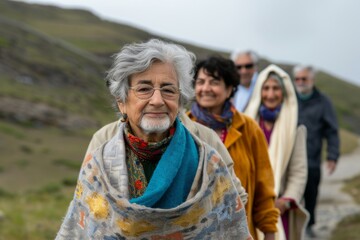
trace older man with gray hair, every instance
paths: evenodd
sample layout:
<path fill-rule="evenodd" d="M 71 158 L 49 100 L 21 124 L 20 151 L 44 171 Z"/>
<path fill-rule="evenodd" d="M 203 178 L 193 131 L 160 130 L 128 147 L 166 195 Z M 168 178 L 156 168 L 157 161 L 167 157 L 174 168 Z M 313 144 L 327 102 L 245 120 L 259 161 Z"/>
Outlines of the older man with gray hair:
<path fill-rule="evenodd" d="M 329 98 L 320 92 L 315 86 L 315 70 L 310 66 L 302 66 L 298 65 L 293 69 L 294 79 L 298 98 L 299 110 L 299 119 L 298 124 L 304 124 L 307 128 L 307 146 L 308 168 L 308 178 L 304 195 L 305 203 L 305 207 L 310 214 L 310 220 L 308 224 L 307 233 L 310 237 L 315 237 L 312 227 L 315 223 L 315 211 L 318 192 L 318 187 L 320 183 L 321 175 L 321 156 L 323 139 L 326 139 L 327 143 L 327 167 L 330 175 L 335 170 L 339 154 L 339 144 L 338 125 L 334 109 Z"/>
<path fill-rule="evenodd" d="M 236 92 L 233 98 L 233 103 L 237 110 L 241 112 L 244 112 L 247 106 L 249 100 L 251 96 L 256 80 L 258 76 L 258 66 L 257 66 L 259 58 L 257 54 L 253 51 L 250 50 L 246 51 L 235 51 L 231 54 L 231 58 L 235 64 L 239 74 L 240 78 L 240 83 Z"/>

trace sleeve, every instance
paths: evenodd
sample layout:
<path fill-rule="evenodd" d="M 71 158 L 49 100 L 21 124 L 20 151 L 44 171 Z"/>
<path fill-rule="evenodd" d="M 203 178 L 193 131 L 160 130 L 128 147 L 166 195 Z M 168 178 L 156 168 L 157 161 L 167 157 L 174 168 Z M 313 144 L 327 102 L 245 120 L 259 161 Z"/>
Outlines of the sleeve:
<path fill-rule="evenodd" d="M 336 115 L 333 107 L 330 100 L 326 97 L 324 95 L 324 113 L 323 117 L 324 125 L 323 132 L 327 142 L 327 159 L 337 161 L 340 154 L 339 153 L 339 148 L 340 142 L 338 132 L 338 125 Z"/>
<path fill-rule="evenodd" d="M 304 191 L 307 179 L 307 161 L 306 138 L 306 127 L 302 125 L 298 127 L 295 141 L 291 157 L 288 164 L 285 175 L 285 187 L 283 193 L 281 197 L 293 199 L 298 203 L 301 201 Z"/>
<path fill-rule="evenodd" d="M 253 218 L 255 227 L 262 231 L 264 233 L 270 233 L 277 232 L 277 228 L 276 226 L 279 215 L 279 210 L 275 207 L 275 203 L 274 180 L 273 173 L 269 158 L 268 152 L 268 148 L 264 134 L 258 126 L 254 124 L 254 136 L 251 144 L 252 150 L 255 166 L 255 192 L 253 204 Z"/>

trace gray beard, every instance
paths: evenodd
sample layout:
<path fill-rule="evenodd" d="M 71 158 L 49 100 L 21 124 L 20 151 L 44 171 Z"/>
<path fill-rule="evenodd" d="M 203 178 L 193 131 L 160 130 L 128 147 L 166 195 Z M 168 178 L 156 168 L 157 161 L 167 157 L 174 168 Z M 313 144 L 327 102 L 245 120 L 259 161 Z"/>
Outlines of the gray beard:
<path fill-rule="evenodd" d="M 145 117 L 142 118 L 140 124 L 140 126 L 144 132 L 148 134 L 153 133 L 162 133 L 166 131 L 170 128 L 170 119 L 167 115 L 166 118 L 161 118 L 157 120 L 156 119 L 150 120 Z"/>

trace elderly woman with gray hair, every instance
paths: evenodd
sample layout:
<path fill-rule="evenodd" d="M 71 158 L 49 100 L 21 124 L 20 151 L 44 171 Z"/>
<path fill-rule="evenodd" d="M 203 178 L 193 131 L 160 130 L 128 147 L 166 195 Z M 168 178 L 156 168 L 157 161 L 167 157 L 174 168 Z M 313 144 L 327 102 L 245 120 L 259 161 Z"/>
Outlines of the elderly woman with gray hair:
<path fill-rule="evenodd" d="M 123 118 L 117 127 L 117 133 L 102 145 L 87 154 L 83 162 L 74 196 L 56 239 L 251 239 L 247 226 L 245 210 L 239 193 L 234 184 L 235 179 L 218 153 L 212 148 L 186 129 L 179 119 L 178 114 L 186 103 L 194 97 L 192 87 L 194 55 L 180 46 L 155 40 L 144 43 L 126 45 L 115 57 L 115 61 L 107 76 L 110 92 L 115 98 Z"/>

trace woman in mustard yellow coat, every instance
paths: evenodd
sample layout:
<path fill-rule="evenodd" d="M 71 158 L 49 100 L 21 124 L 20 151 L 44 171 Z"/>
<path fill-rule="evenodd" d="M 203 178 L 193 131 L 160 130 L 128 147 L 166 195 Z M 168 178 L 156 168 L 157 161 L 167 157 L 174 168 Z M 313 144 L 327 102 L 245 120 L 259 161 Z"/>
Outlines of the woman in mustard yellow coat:
<path fill-rule="evenodd" d="M 274 186 L 274 181 L 268 154 L 267 143 L 261 130 L 255 121 L 237 111 L 230 101 L 237 87 L 239 80 L 236 69 L 232 61 L 219 57 L 211 57 L 198 63 L 196 67 L 194 84 L 196 97 L 196 102 L 192 104 L 191 111 L 188 113 L 190 118 L 215 130 L 227 148 L 234 162 L 234 170 L 248 194 L 248 201 L 245 207 L 247 213 L 249 229 L 255 240 L 258 239 L 256 235 L 256 228 L 264 233 L 264 239 L 274 239 L 274 234 L 277 230 L 276 225 L 279 212 L 275 207 L 274 202 L 275 197 Z"/>

